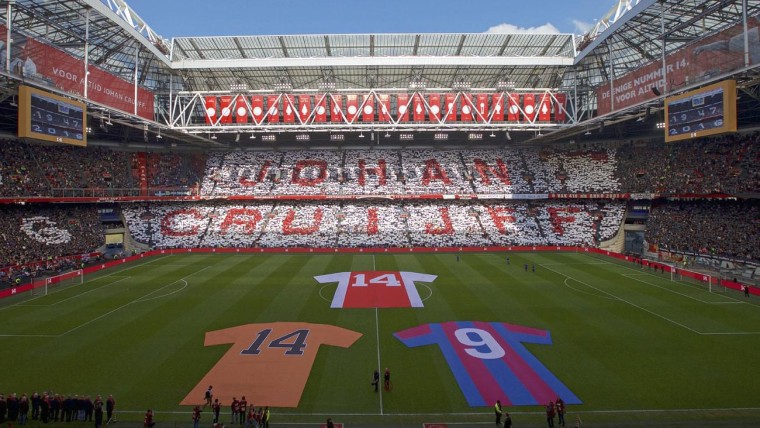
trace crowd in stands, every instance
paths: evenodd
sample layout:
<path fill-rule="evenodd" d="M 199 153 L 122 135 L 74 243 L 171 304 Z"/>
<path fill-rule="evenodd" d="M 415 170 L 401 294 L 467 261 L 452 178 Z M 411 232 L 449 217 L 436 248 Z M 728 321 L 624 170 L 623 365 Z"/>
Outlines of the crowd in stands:
<path fill-rule="evenodd" d="M 130 179 L 128 168 L 129 153 L 93 147 L 86 148 L 66 145 L 29 144 L 4 139 L 0 144 L 0 176 L 2 180 L 0 187 L 0 196 L 53 196 L 53 189 L 134 188 Z"/>
<path fill-rule="evenodd" d="M 625 210 L 625 203 L 605 200 L 586 200 L 569 202 L 556 200 L 417 200 L 406 201 L 264 201 L 240 203 L 232 201 L 128 204 L 121 207 L 126 226 L 134 239 L 153 248 L 244 247 L 278 248 L 283 247 L 369 247 L 518 246 L 549 245 L 592 246 L 610 239 L 620 230 Z M 51 271 L 67 267 L 61 256 L 88 253 L 103 247 L 104 239 L 96 205 L 64 205 L 0 205 L 0 257 L 3 266 L 39 262 L 34 269 L 22 271 L 24 275 L 34 275 L 40 270 Z M 760 258 L 760 205 L 756 202 L 663 202 L 652 207 L 645 240 L 662 248 L 756 261 Z M 0 273 L 0 282 L 9 278 Z"/>
<path fill-rule="evenodd" d="M 757 193 L 760 187 L 760 133 L 741 135 L 725 135 L 707 139 L 691 140 L 671 144 L 634 142 L 623 145 L 618 151 L 617 175 L 622 185 L 621 192 L 654 192 L 670 194 L 679 193 L 683 194 L 690 193 L 706 194 L 713 193 L 728 193 L 732 194 Z"/>
<path fill-rule="evenodd" d="M 112 195 L 116 189 L 134 189 L 140 187 L 139 166 L 140 161 L 137 153 L 114 150 L 96 147 L 81 147 L 57 144 L 28 143 L 12 140 L 0 140 L 0 197 L 69 196 L 90 196 L 93 190 L 101 190 L 97 195 Z M 144 160 L 147 174 L 147 184 L 152 187 L 192 187 L 199 183 L 206 165 L 207 155 L 166 153 L 150 153 Z"/>
<path fill-rule="evenodd" d="M 165 203 L 123 207 L 123 213 L 132 236 L 138 241 L 157 247 L 269 247 L 423 247 L 517 245 L 593 245 L 601 240 L 610 239 L 619 229 L 625 209 L 624 204 L 615 202 L 593 202 L 569 203 L 549 201 L 515 202 L 492 204 L 459 201 L 418 201 L 409 203 L 381 202 L 335 202 L 221 203 L 212 204 L 204 203 L 183 204 Z"/>
<path fill-rule="evenodd" d="M 207 156 L 203 154 L 158 153 L 157 153 L 147 153 L 145 160 L 147 164 L 148 181 L 150 187 L 193 187 L 199 183 L 206 165 Z M 139 159 L 137 164 L 133 158 L 133 176 L 135 173 L 134 169 L 139 169 Z"/>
<path fill-rule="evenodd" d="M 203 198 L 238 196 L 340 198 L 326 201 L 284 199 L 276 202 L 213 202 L 186 204 L 148 204 L 128 206 L 122 211 L 127 225 L 137 240 L 155 247 L 271 247 L 318 246 L 323 247 L 513 245 L 592 245 L 610 238 L 619 228 L 623 212 L 622 204 L 611 202 L 561 202 L 532 198 L 545 193 L 586 193 L 659 192 L 666 193 L 757 192 L 760 187 L 760 134 L 752 133 L 668 144 L 633 142 L 606 147 L 568 146 L 466 150 L 393 150 L 381 149 L 284 152 L 135 153 L 95 148 L 37 144 L 6 140 L 0 146 L 0 196 L 51 196 L 53 189 L 148 186 L 193 188 Z M 0 205 L 0 266 L 16 265 L 91 251 L 103 244 L 102 228 L 94 209 L 86 206 Z M 659 245 L 758 260 L 757 206 L 745 209 L 733 205 L 665 203 L 653 211 L 647 239 Z M 489 195 L 498 199 L 450 200 L 402 199 L 433 194 Z M 376 197 L 370 202 L 361 199 L 372 195 L 401 197 L 390 203 Z M 511 195 L 524 195 L 525 199 L 510 200 Z"/>
<path fill-rule="evenodd" d="M 201 196 L 259 195 L 414 195 L 437 194 L 522 194 L 556 192 L 618 192 L 620 187 L 619 180 L 615 176 L 615 150 L 573 151 L 503 149 L 470 151 L 464 150 L 406 150 L 402 151 L 382 150 L 308 151 L 279 153 L 273 152 L 232 152 L 214 153 L 209 158 L 201 189 Z"/>
<path fill-rule="evenodd" d="M 760 133 L 733 135 L 667 144 L 663 143 L 631 142 L 608 147 L 564 146 L 483 150 L 367 150 L 276 152 L 214 152 L 208 155 L 189 153 L 132 153 L 96 148 L 33 144 L 11 141 L 0 143 L 0 196 L 50 196 L 54 189 L 79 189 L 159 187 L 198 188 L 202 196 L 361 195 L 593 193 L 650 192 L 670 194 L 723 192 L 728 193 L 756 192 L 760 186 Z"/>
<path fill-rule="evenodd" d="M 0 266 L 21 265 L 39 261 L 50 260 L 67 255 L 87 253 L 104 244 L 104 235 L 97 209 L 91 205 L 67 205 L 35 206 L 0 205 Z"/>
<path fill-rule="evenodd" d="M 648 242 L 658 245 L 660 249 L 705 254 L 743 260 L 760 260 L 760 203 L 753 201 L 736 202 L 732 201 L 705 203 L 705 202 L 688 201 L 690 202 L 674 202 L 654 204 L 647 226 L 646 238 Z"/>

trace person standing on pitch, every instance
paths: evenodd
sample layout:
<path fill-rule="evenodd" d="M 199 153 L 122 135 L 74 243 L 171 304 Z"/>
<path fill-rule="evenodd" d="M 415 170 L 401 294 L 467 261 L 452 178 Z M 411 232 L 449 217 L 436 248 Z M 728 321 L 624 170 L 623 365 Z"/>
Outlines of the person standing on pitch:
<path fill-rule="evenodd" d="M 98 398 L 94 403 L 94 407 L 95 427 L 97 428 L 101 428 L 103 424 L 103 401 Z"/>
<path fill-rule="evenodd" d="M 230 407 L 231 413 L 231 424 L 234 424 L 238 422 L 238 419 L 239 402 L 234 396 Z"/>
<path fill-rule="evenodd" d="M 155 424 L 153 417 L 154 415 L 152 409 L 148 409 L 145 415 L 144 420 L 144 428 L 151 428 L 156 425 Z"/>
<path fill-rule="evenodd" d="M 262 423 L 263 427 L 261 428 L 269 428 L 270 414 L 270 410 L 268 406 L 264 409 L 262 420 Z"/>
<path fill-rule="evenodd" d="M 501 426 L 501 420 L 503 411 L 502 406 L 500 400 L 497 400 L 495 405 L 494 406 L 494 411 L 495 415 L 496 423 L 497 426 Z"/>
<path fill-rule="evenodd" d="M 563 427 L 565 427 L 565 411 L 566 413 L 565 405 L 564 401 L 559 397 L 558 397 L 555 402 L 556 412 L 558 416 L 558 424 Z"/>
<path fill-rule="evenodd" d="M 388 367 L 385 369 L 384 378 L 384 387 L 386 391 L 390 391 L 391 385 L 391 375 Z"/>
<path fill-rule="evenodd" d="M 207 390 L 205 391 L 204 398 L 205 402 L 204 404 L 204 408 L 207 406 L 211 406 L 212 402 L 213 392 L 212 393 L 213 386 L 209 386 Z"/>
<path fill-rule="evenodd" d="M 194 428 L 199 428 L 200 421 L 201 417 L 201 410 L 200 406 L 196 405 L 193 409 L 192 418 L 194 424 Z"/>
<path fill-rule="evenodd" d="M 213 422 L 216 423 L 214 424 L 219 423 L 219 417 L 221 406 L 221 405 L 218 400 L 219 399 L 214 399 L 214 403 L 212 405 L 212 411 L 214 415 L 214 418 Z"/>
<path fill-rule="evenodd" d="M 554 428 L 554 420 L 556 413 L 555 405 L 554 403 L 550 401 L 546 407 L 546 417 L 547 423 L 549 428 Z"/>
<path fill-rule="evenodd" d="M 242 397 L 238 404 L 238 410 L 240 421 L 240 425 L 243 425 L 244 421 L 246 418 L 247 411 L 247 406 L 248 404 L 246 399 L 244 395 Z"/>
<path fill-rule="evenodd" d="M 379 387 L 379 383 L 380 377 L 379 370 L 375 369 L 374 373 L 373 374 L 373 379 L 372 384 L 374 387 L 374 391 L 377 392 L 378 392 Z"/>
<path fill-rule="evenodd" d="M 106 424 L 108 424 L 117 421 L 114 419 L 115 401 L 115 400 L 112 395 L 109 395 L 106 401 Z"/>

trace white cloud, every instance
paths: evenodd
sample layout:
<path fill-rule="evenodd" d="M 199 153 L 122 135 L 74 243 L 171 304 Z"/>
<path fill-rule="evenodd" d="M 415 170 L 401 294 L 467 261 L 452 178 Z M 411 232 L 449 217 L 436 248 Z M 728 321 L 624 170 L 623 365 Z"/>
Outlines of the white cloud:
<path fill-rule="evenodd" d="M 554 26 L 550 23 L 535 27 L 519 27 L 515 25 L 507 23 L 503 23 L 490 27 L 485 33 L 501 33 L 512 34 L 519 33 L 542 34 L 557 34 L 561 32 Z"/>
<path fill-rule="evenodd" d="M 575 27 L 577 33 L 581 34 L 585 34 L 587 33 L 593 28 L 594 24 L 589 23 L 582 21 L 574 19 L 572 22 Z"/>

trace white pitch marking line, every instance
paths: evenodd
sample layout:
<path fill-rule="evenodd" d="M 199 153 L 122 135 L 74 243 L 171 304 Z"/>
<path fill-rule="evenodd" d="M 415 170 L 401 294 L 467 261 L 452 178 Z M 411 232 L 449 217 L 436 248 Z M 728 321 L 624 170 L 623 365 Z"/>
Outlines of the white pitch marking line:
<path fill-rule="evenodd" d="M 640 282 L 651 286 L 657 288 L 670 292 L 701 303 L 707 304 L 711 304 L 714 302 L 707 301 L 693 297 L 670 288 L 661 286 L 654 283 L 636 278 L 632 275 L 628 274 L 623 274 L 621 275 L 632 280 Z M 635 276 L 642 276 L 640 274 Z M 734 303 L 733 301 L 729 303 Z"/>
<path fill-rule="evenodd" d="M 212 266 L 207 266 L 202 269 L 187 276 L 179 280 L 172 282 L 150 292 L 121 306 L 110 311 L 86 322 L 65 332 L 58 335 L 60 337 L 68 334 L 83 327 L 92 323 L 132 304 L 142 301 L 147 297 L 179 281 L 181 281 L 193 275 L 201 272 L 211 267 Z"/>
<path fill-rule="evenodd" d="M 376 328 L 376 336 L 377 358 L 377 367 L 378 373 L 382 373 L 381 366 L 380 343 L 379 320 L 378 309 L 376 306 L 375 310 Z M 384 386 L 378 385 L 379 394 L 380 414 L 382 415 L 384 414 L 383 407 L 383 392 Z M 378 378 L 378 383 L 380 381 Z"/>
<path fill-rule="evenodd" d="M 692 332 L 696 334 L 701 334 L 700 332 L 657 313 L 628 301 L 617 296 L 613 294 L 600 289 L 589 284 L 585 282 L 578 280 L 551 268 L 543 265 L 538 265 L 548 269 L 549 270 L 578 282 L 607 295 L 615 299 L 637 308 L 669 322 L 675 325 L 679 326 Z"/>

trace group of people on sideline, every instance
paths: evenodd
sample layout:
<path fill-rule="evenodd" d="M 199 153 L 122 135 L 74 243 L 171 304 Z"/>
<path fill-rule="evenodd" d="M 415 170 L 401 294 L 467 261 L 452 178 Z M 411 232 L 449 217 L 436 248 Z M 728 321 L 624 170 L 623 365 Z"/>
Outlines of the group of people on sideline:
<path fill-rule="evenodd" d="M 234 396 L 230 405 L 231 419 L 230 424 L 235 425 L 243 425 L 247 428 L 269 428 L 270 414 L 269 406 L 256 408 L 253 404 L 248 402 L 245 396 L 241 396 L 240 401 Z M 209 386 L 204 395 L 204 406 L 196 405 L 192 411 L 192 419 L 194 423 L 194 428 L 199 428 L 203 410 L 210 406 L 213 416 L 213 427 L 223 427 L 220 416 L 222 405 L 217 398 L 213 398 L 213 386 Z"/>
<path fill-rule="evenodd" d="M 559 397 L 554 401 L 549 401 L 545 408 L 547 424 L 549 428 L 555 428 L 555 418 L 558 418 L 558 426 L 565 427 L 566 425 L 565 419 L 566 409 L 564 401 Z M 512 419 L 510 414 L 503 407 L 499 399 L 497 400 L 494 406 L 495 422 L 498 427 L 508 428 L 512 428 Z M 580 427 L 580 418 L 576 418 L 576 427 Z"/>
<path fill-rule="evenodd" d="M 8 423 L 10 428 L 16 423 L 20 425 L 25 425 L 32 421 L 37 421 L 45 423 L 65 422 L 69 423 L 73 421 L 94 422 L 96 427 L 114 421 L 115 400 L 110 394 L 105 401 L 98 394 L 94 400 L 89 396 L 65 395 L 46 392 L 40 393 L 35 392 L 30 395 L 24 394 L 11 393 L 6 396 L 0 393 L 0 423 Z"/>

